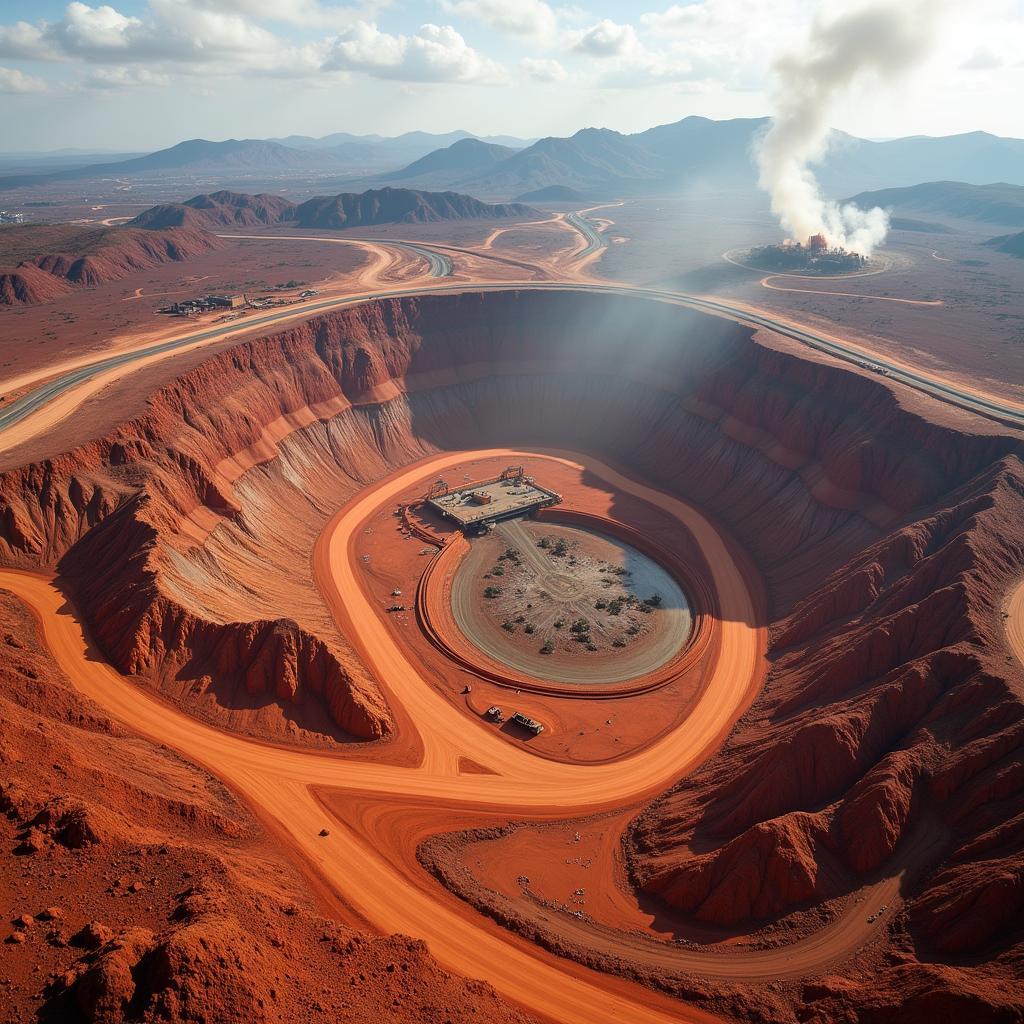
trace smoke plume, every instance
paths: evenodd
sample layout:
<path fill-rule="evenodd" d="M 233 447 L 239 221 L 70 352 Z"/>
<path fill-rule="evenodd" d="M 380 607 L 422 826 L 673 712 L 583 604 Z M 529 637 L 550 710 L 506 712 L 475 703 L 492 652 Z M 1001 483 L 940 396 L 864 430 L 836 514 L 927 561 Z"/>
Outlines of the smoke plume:
<path fill-rule="evenodd" d="M 760 186 L 771 194 L 772 211 L 795 240 L 805 243 L 810 236 L 821 233 L 832 243 L 868 256 L 883 241 L 888 229 L 888 215 L 880 207 L 864 211 L 852 204 L 839 205 L 824 198 L 810 166 L 823 158 L 828 147 L 830 111 L 835 100 L 852 85 L 872 77 L 881 83 L 892 83 L 925 57 L 931 47 L 944 0 L 871 0 L 828 19 L 819 9 L 805 50 L 779 58 L 774 67 L 777 79 L 776 112 L 759 148 Z"/>

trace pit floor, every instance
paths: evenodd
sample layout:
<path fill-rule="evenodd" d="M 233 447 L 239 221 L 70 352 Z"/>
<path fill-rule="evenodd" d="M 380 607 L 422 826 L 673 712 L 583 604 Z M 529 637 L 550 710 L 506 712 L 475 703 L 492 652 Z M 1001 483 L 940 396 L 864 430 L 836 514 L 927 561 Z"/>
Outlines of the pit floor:
<path fill-rule="evenodd" d="M 581 528 L 517 519 L 501 522 L 490 535 L 471 540 L 471 547 L 452 584 L 452 609 L 457 624 L 467 639 L 492 659 L 535 678 L 564 683 L 594 684 L 622 682 L 651 673 L 674 657 L 689 640 L 693 616 L 681 587 L 660 565 L 617 539 Z M 573 622 L 586 618 L 589 644 L 572 632 Z M 595 606 L 633 597 L 616 612 Z M 661 603 L 645 612 L 640 603 L 656 594 Z M 552 546 L 560 539 L 566 544 L 565 554 L 556 555 Z M 489 599 L 483 592 L 490 586 L 501 592 Z M 507 551 L 516 551 L 516 559 L 507 558 Z M 547 653 L 540 653 L 546 642 L 551 646 Z"/>

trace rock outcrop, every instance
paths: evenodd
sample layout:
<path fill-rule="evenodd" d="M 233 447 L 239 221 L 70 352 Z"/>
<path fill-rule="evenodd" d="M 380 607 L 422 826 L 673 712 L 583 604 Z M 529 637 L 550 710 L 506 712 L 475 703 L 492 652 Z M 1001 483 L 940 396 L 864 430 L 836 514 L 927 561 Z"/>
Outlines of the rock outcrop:
<path fill-rule="evenodd" d="M 406 224 L 472 219 L 496 219 L 542 217 L 539 211 L 519 203 L 490 204 L 457 192 L 436 192 L 387 187 L 359 193 L 343 193 L 331 196 L 316 196 L 300 204 L 294 204 L 280 197 L 265 194 L 253 195 L 221 191 L 208 195 L 200 195 L 181 203 L 162 204 L 145 211 L 129 223 L 130 227 L 212 229 L 227 227 L 291 224 L 301 228 L 338 229 L 397 223 Z"/>
<path fill-rule="evenodd" d="M 70 231 L 64 241 L 67 247 L 39 253 L 19 262 L 15 268 L 0 271 L 0 305 L 33 304 L 52 300 L 78 287 L 91 287 L 120 279 L 138 271 L 152 268 L 164 263 L 185 261 L 221 247 L 222 243 L 213 235 L 197 227 L 178 227 L 168 230 L 141 230 L 118 227 L 103 229 L 84 229 L 79 232 Z M 33 227 L 18 228 L 20 247 L 30 243 Z M 47 225 L 40 230 L 40 244 L 45 244 L 52 232 Z"/>

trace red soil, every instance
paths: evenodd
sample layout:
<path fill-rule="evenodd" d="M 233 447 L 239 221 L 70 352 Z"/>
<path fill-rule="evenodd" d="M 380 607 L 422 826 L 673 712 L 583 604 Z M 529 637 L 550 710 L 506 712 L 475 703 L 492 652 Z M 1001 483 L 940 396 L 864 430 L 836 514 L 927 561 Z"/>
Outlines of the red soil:
<path fill-rule="evenodd" d="M 418 455 L 473 444 L 573 445 L 602 454 L 715 515 L 749 551 L 768 588 L 772 667 L 763 695 L 712 760 L 639 816 L 627 833 L 630 875 L 641 891 L 684 919 L 754 931 L 768 918 L 795 915 L 810 929 L 814 910 L 910 858 L 899 903 L 878 941 L 832 975 L 804 985 L 701 987 L 688 993 L 740 1014 L 771 1007 L 771 1020 L 940 1020 L 958 1012 L 979 1021 L 1020 1018 L 1024 679 L 1007 647 L 998 613 L 1024 559 L 1024 472 L 1021 439 L 899 391 L 884 380 L 799 354 L 780 341 L 666 305 L 606 296 L 507 293 L 378 301 L 219 354 L 153 395 L 147 414 L 74 451 L 0 476 L 0 551 L 6 564 L 61 569 L 106 656 L 197 713 L 238 729 L 280 739 L 328 742 L 330 725 L 365 738 L 388 734 L 393 724 L 381 694 L 359 662 L 356 641 L 332 628 L 305 568 L 314 538 L 337 505 L 365 484 Z M 587 961 L 597 957 L 576 939 L 560 948 Z"/>
<path fill-rule="evenodd" d="M 423 943 L 400 936 L 375 937 L 345 922 L 345 911 L 284 859 L 278 845 L 216 779 L 164 748 L 127 733 L 71 687 L 41 644 L 33 620 L 15 599 L 0 593 L 0 719 L 0 912 L 5 923 L 0 936 L 0 997 L 4 1021 L 81 1021 L 110 1024 L 126 1021 L 288 1022 L 385 1020 L 400 1022 L 525 1022 L 527 1018 L 501 1003 L 487 985 L 452 976 L 432 961 Z"/>

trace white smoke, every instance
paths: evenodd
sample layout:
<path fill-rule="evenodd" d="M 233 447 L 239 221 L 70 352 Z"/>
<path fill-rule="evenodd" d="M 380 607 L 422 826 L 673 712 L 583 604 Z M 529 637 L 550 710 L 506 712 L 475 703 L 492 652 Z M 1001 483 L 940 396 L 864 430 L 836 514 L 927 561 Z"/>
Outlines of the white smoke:
<path fill-rule="evenodd" d="M 774 69 L 777 77 L 776 114 L 758 149 L 761 187 L 770 193 L 772 211 L 795 240 L 805 243 L 810 236 L 823 233 L 830 243 L 868 256 L 883 240 L 888 230 L 888 215 L 881 209 L 862 210 L 852 204 L 839 205 L 823 197 L 811 166 L 823 158 L 828 147 L 830 111 L 836 99 L 852 85 L 871 77 L 886 84 L 895 81 L 925 57 L 931 48 L 938 22 L 948 0 L 868 0 L 829 18 L 821 9 L 815 17 L 806 49 L 777 59 Z"/>

